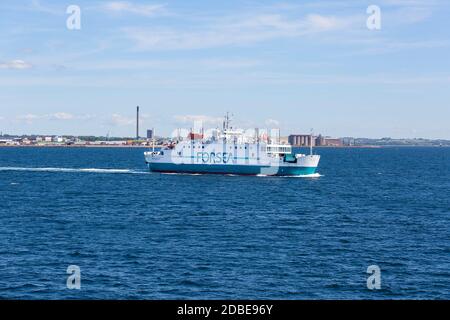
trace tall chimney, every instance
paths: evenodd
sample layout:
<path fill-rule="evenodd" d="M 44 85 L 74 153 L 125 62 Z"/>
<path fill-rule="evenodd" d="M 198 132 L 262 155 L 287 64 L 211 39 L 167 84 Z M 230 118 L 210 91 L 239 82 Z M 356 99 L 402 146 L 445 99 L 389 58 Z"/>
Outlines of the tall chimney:
<path fill-rule="evenodd" d="M 139 106 L 137 106 L 136 117 L 136 140 L 139 140 Z"/>

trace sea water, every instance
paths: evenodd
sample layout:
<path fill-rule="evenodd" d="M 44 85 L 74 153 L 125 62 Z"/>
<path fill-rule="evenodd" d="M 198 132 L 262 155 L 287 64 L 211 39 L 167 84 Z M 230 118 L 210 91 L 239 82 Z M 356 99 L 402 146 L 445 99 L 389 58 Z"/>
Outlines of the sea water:
<path fill-rule="evenodd" d="M 15 299 L 335 299 L 450 299 L 450 148 L 388 148 L 372 149 L 326 148 L 314 150 L 322 155 L 317 175 L 295 178 L 255 176 L 160 174 L 151 174 L 146 170 L 142 148 L 0 148 L 0 298 Z M 80 267 L 80 290 L 67 289 L 67 269 L 71 264 Z M 367 267 L 380 266 L 380 290 L 369 290 Z"/>

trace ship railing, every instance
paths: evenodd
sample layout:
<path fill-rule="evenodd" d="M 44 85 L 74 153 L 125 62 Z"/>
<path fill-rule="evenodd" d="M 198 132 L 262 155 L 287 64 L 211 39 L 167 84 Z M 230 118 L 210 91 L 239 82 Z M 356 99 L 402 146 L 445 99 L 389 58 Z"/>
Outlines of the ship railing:
<path fill-rule="evenodd" d="M 148 152 L 144 152 L 144 155 L 147 156 L 153 156 L 151 157 L 156 156 L 163 155 L 163 151 L 150 151 Z"/>

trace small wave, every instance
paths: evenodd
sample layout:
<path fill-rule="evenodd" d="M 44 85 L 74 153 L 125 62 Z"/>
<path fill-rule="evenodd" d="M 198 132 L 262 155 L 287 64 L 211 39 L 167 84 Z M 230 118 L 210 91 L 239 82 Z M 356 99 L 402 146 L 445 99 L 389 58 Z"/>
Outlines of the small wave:
<path fill-rule="evenodd" d="M 142 171 L 138 171 L 127 169 L 111 169 L 89 168 L 63 168 L 45 167 L 41 168 L 19 167 L 0 167 L 0 171 L 14 171 L 37 172 L 54 172 L 77 173 L 92 173 L 127 174 L 141 174 L 147 172 Z"/>

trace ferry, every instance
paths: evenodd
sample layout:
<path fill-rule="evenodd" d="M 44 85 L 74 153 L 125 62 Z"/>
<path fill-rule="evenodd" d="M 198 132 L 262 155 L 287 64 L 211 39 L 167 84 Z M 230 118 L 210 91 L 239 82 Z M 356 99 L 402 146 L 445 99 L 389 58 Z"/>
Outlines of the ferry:
<path fill-rule="evenodd" d="M 311 175 L 315 173 L 320 159 L 320 155 L 314 155 L 310 145 L 310 154 L 294 154 L 290 144 L 280 144 L 277 140 L 266 137 L 262 139 L 259 134 L 259 129 L 255 130 L 254 136 L 250 137 L 239 130 L 233 130 L 229 125 L 229 119 L 227 115 L 222 130 L 215 129 L 209 138 L 205 138 L 203 134 L 195 134 L 191 132 L 186 139 L 172 144 L 158 151 L 144 152 L 146 162 L 151 172 L 168 173 L 248 175 L 281 176 L 296 176 Z"/>

